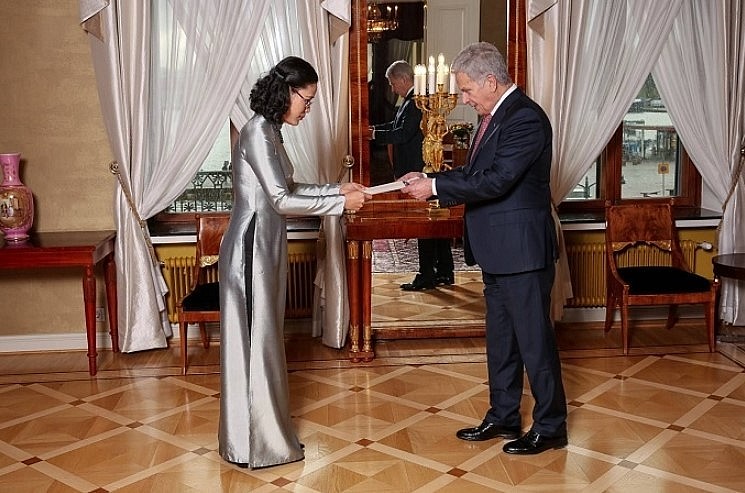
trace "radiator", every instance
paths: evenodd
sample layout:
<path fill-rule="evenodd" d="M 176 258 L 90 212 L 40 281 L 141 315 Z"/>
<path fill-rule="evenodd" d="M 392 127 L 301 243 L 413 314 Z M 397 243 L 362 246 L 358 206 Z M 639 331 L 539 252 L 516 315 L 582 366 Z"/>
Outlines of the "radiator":
<path fill-rule="evenodd" d="M 567 300 L 566 307 L 605 307 L 606 285 L 606 258 L 604 242 L 570 244 L 566 247 L 574 297 Z M 653 247 L 643 245 L 623 253 L 619 258 L 619 266 L 648 265 L 670 265 L 670 254 Z M 686 261 L 691 269 L 695 271 L 695 254 L 697 242 L 692 240 L 681 240 L 680 244 Z"/>
<path fill-rule="evenodd" d="M 293 253 L 288 255 L 288 275 L 286 305 L 285 313 L 287 318 L 305 318 L 312 316 L 313 292 L 313 285 L 316 269 L 316 258 L 314 253 Z M 186 294 L 193 280 L 193 269 L 196 258 L 188 256 L 164 258 L 162 272 L 169 291 L 166 297 L 166 301 L 169 321 L 177 324 L 176 309 L 176 302 Z M 217 281 L 217 267 L 213 265 L 208 272 L 208 282 Z"/>

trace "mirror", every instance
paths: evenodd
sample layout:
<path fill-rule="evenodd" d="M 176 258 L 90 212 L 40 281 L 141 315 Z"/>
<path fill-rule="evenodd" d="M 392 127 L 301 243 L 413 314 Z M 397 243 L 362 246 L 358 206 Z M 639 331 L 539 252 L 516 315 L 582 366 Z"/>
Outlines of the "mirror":
<path fill-rule="evenodd" d="M 381 36 L 381 40 L 374 44 L 367 34 L 368 7 L 378 1 L 366 0 L 352 0 L 352 24 L 350 32 L 349 66 L 351 113 L 351 151 L 356 163 L 352 171 L 352 179 L 366 185 L 377 184 L 381 178 L 375 177 L 376 182 L 372 183 L 371 174 L 372 163 L 367 130 L 369 124 L 383 121 L 386 116 L 392 119 L 395 102 L 384 75 L 387 67 L 391 62 L 403 57 L 391 58 L 396 53 L 411 53 L 410 60 L 420 64 L 425 58 L 427 11 L 434 12 L 436 8 L 448 9 L 452 7 L 450 0 L 398 0 L 380 0 L 381 13 L 387 14 L 387 6 L 398 7 L 399 26 L 395 35 L 388 33 Z M 467 4 L 474 4 L 478 11 L 479 39 L 493 43 L 506 56 L 509 69 L 515 81 L 524 88 L 525 74 L 525 30 L 526 8 L 525 2 L 504 0 L 465 0 Z M 441 36 L 430 40 L 436 47 Z M 382 91 L 372 88 L 370 84 L 376 84 Z M 442 40 L 449 45 L 453 42 Z M 382 157 L 376 156 L 376 162 Z M 401 43 L 408 47 L 402 48 Z"/>
<path fill-rule="evenodd" d="M 352 23 L 349 60 L 351 115 L 351 145 L 356 164 L 352 171 L 352 179 L 366 185 L 376 184 L 388 179 L 374 175 L 371 169 L 382 157 L 371 158 L 371 148 L 367 133 L 369 124 L 393 119 L 395 101 L 385 78 L 385 70 L 394 60 L 403 58 L 420 64 L 425 59 L 426 18 L 427 8 L 431 20 L 436 17 L 435 10 L 452 11 L 453 2 L 449 0 L 405 1 L 397 2 L 399 26 L 403 19 L 421 15 L 420 19 L 413 22 L 423 31 L 406 34 L 384 35 L 375 42 L 368 38 L 367 27 L 368 0 L 352 0 Z M 480 13 L 476 20 L 480 39 L 494 43 L 505 55 L 511 72 L 515 81 L 524 87 L 525 2 L 509 2 L 505 0 L 464 0 L 457 5 L 469 5 Z M 440 337 L 452 332 L 453 320 L 442 318 L 443 323 L 417 327 L 417 337 Z M 475 295 L 464 297 L 470 300 L 480 299 L 480 273 L 476 270 L 474 279 L 464 277 L 464 273 L 458 274 L 458 289 L 470 289 L 475 286 Z M 453 32 L 431 39 L 433 50 L 442 44 L 454 50 L 457 36 Z M 453 307 L 452 298 L 432 302 L 432 308 L 437 309 L 438 305 Z M 422 14 L 403 13 L 403 4 L 411 4 Z M 458 335 L 467 335 L 473 327 L 466 324 L 458 327 Z M 389 280 L 392 294 L 399 293 L 398 284 Z M 386 329 L 376 328 L 376 337 L 383 337 Z M 391 328 L 389 336 L 400 335 L 397 328 Z M 433 290 L 439 293 L 452 294 L 444 290 Z M 508 22 L 511 39 L 507 40 Z M 387 155 L 382 154 L 387 167 Z M 483 310 L 475 309 L 481 317 Z M 408 43 L 404 48 L 398 43 Z M 380 43 L 385 39 L 385 47 Z M 407 276 L 403 281 L 411 281 Z M 398 300 L 393 304 L 400 306 Z"/>
<path fill-rule="evenodd" d="M 411 1 L 391 3 L 369 3 L 367 9 L 368 21 L 372 15 L 378 22 L 373 26 L 368 22 L 368 41 L 367 45 L 369 120 L 370 125 L 392 121 L 395 115 L 398 98 L 391 90 L 384 74 L 389 65 L 397 60 L 405 60 L 413 66 L 423 61 L 425 14 L 425 1 Z M 369 147 L 370 184 L 375 185 L 389 182 L 393 180 L 392 168 L 390 163 L 388 146 L 382 145 L 370 140 Z M 393 28 L 385 30 L 370 30 L 379 26 Z"/>

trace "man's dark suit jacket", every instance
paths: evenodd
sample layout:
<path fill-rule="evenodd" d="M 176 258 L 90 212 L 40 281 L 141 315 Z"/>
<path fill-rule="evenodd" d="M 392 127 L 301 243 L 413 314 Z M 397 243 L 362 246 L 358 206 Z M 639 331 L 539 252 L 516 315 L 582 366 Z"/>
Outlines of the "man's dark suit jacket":
<path fill-rule="evenodd" d="M 478 147 L 471 149 L 466 165 L 436 174 L 436 189 L 441 206 L 448 207 L 465 202 L 464 221 L 464 252 L 466 261 L 470 266 L 477 262 L 483 271 L 493 274 L 511 274 L 541 269 L 553 263 L 557 255 L 557 245 L 553 219 L 551 215 L 550 176 L 552 137 L 551 125 L 544 111 L 519 89 L 515 89 L 503 102 L 496 111 Z"/>
<path fill-rule="evenodd" d="M 421 172 L 424 166 L 422 152 L 423 134 L 420 127 L 422 113 L 416 106 L 413 96 L 413 87 L 400 106 L 393 120 L 384 124 L 374 125 L 375 132 L 374 136 L 376 142 L 384 144 L 393 144 L 393 171 L 396 178 L 400 177 L 411 171 Z"/>

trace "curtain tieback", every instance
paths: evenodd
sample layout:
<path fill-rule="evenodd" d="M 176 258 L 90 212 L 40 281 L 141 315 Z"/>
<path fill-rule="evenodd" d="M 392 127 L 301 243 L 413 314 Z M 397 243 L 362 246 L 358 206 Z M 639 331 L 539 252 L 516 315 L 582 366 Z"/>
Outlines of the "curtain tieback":
<path fill-rule="evenodd" d="M 152 243 L 149 234 L 146 221 L 141 218 L 138 212 L 134 202 L 130 188 L 125 182 L 119 169 L 119 163 L 115 160 L 108 164 L 110 172 L 116 176 L 126 198 L 130 208 L 140 228 L 147 247 L 150 254 L 153 265 L 160 265 Z"/>
<path fill-rule="evenodd" d="M 722 208 L 722 216 L 716 229 L 718 238 L 721 229 L 722 224 L 728 203 L 739 183 L 740 177 L 745 166 L 745 146 L 740 149 L 740 157 L 738 165 L 735 173 L 731 181 L 730 189 L 726 198 L 723 203 Z"/>

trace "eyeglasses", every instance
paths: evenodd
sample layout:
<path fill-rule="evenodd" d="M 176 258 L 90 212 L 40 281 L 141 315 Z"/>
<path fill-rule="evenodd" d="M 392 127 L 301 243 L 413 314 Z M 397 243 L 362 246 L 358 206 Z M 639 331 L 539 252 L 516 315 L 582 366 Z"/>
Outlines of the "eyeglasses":
<path fill-rule="evenodd" d="M 309 110 L 313 101 L 313 98 L 307 98 L 300 93 L 299 93 L 297 89 L 293 88 L 290 89 L 303 100 L 305 104 L 305 110 Z"/>

